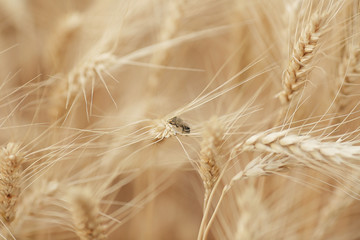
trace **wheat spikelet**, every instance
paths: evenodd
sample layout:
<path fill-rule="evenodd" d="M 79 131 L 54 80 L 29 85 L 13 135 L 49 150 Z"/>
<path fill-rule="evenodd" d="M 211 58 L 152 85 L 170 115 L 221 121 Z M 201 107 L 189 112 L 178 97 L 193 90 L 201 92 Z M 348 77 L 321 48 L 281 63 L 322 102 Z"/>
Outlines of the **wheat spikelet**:
<path fill-rule="evenodd" d="M 223 137 L 224 133 L 224 129 L 221 125 L 220 121 L 214 118 L 208 122 L 204 130 L 203 135 L 203 139 L 201 144 L 200 157 L 200 164 L 199 173 L 202 179 L 205 190 L 204 203 L 204 208 L 207 203 L 211 192 L 220 175 L 220 166 L 222 156 L 221 155 L 221 148 L 224 141 Z"/>
<path fill-rule="evenodd" d="M 69 196 L 69 203 L 71 207 L 71 211 L 75 228 L 77 234 L 81 240 L 99 240 L 106 239 L 105 230 L 103 224 L 102 218 L 100 215 L 98 203 L 96 202 L 92 193 L 87 189 L 73 188 L 75 189 L 71 189 Z"/>
<path fill-rule="evenodd" d="M 15 143 L 8 143 L 7 146 L 1 149 L 0 162 L 0 205 L 0 214 L 3 221 L 7 223 L 11 223 L 14 219 L 16 212 L 16 207 L 18 199 L 20 193 L 20 189 L 21 165 L 24 161 L 23 154 L 19 152 L 20 146 Z"/>

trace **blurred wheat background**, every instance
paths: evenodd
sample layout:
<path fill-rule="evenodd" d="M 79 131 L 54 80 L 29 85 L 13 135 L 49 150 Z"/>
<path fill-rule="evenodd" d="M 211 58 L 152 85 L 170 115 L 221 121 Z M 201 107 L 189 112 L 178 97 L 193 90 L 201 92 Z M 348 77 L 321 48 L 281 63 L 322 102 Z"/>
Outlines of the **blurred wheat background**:
<path fill-rule="evenodd" d="M 52 0 L 0 0 L 0 9 L 0 231 L 1 239 L 80 239 L 84 240 L 123 239 L 221 240 L 264 239 L 360 239 L 360 119 L 360 6 L 358 0 L 151 0 Z"/>

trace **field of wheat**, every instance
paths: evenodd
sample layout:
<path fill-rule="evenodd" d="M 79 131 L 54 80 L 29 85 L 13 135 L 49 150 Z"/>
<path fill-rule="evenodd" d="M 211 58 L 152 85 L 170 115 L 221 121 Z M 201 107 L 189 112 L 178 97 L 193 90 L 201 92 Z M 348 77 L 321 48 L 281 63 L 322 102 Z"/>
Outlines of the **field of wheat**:
<path fill-rule="evenodd" d="M 360 0 L 140 0 L 0 0 L 0 238 L 26 240 L 65 240 L 70 239 L 93 240 L 113 239 L 176 240 L 199 240 L 324 239 L 339 240 L 360 239 L 360 106 Z"/>

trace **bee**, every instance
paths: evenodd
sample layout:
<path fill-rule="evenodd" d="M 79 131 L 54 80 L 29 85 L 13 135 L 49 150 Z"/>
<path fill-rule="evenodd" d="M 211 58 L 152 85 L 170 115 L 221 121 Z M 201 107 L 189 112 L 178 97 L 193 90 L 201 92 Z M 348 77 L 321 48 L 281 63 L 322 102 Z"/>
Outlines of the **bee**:
<path fill-rule="evenodd" d="M 168 120 L 168 123 L 177 127 L 177 128 L 181 128 L 182 129 L 182 133 L 188 133 L 186 134 L 190 133 L 190 127 L 179 117 L 176 116 Z"/>

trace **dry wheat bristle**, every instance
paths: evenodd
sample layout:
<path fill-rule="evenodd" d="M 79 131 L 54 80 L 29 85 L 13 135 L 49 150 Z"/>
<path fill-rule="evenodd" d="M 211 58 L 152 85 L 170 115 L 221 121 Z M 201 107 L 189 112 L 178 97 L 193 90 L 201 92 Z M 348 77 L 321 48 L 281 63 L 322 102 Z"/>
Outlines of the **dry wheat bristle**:
<path fill-rule="evenodd" d="M 222 144 L 224 143 L 224 131 L 223 127 L 218 119 L 214 118 L 209 121 L 205 127 L 203 134 L 203 139 L 201 144 L 200 157 L 200 164 L 199 173 L 202 179 L 205 190 L 204 203 L 204 208 L 207 203 L 211 192 L 216 182 L 218 181 L 220 173 L 221 153 Z"/>
<path fill-rule="evenodd" d="M 77 188 L 71 190 L 69 196 L 69 202 L 73 219 L 75 230 L 77 234 L 81 240 L 99 240 L 106 239 L 105 231 L 104 227 L 104 223 L 100 214 L 99 206 L 90 190 Z"/>
<path fill-rule="evenodd" d="M 329 12 L 321 14 L 317 12 L 315 12 L 303 30 L 298 40 L 295 44 L 292 55 L 289 61 L 288 67 L 285 71 L 283 78 L 283 91 L 278 94 L 278 96 L 282 104 L 287 104 L 292 100 L 294 95 L 305 83 L 310 72 L 313 68 L 312 62 L 319 47 L 318 43 L 328 24 Z"/>
<path fill-rule="evenodd" d="M 0 214 L 3 221 L 7 223 L 11 223 L 14 219 L 16 212 L 16 207 L 18 199 L 21 189 L 20 185 L 21 169 L 21 165 L 24 160 L 23 154 L 19 151 L 20 147 L 17 143 L 8 143 L 7 146 L 1 149 L 0 158 L 0 205 Z"/>

